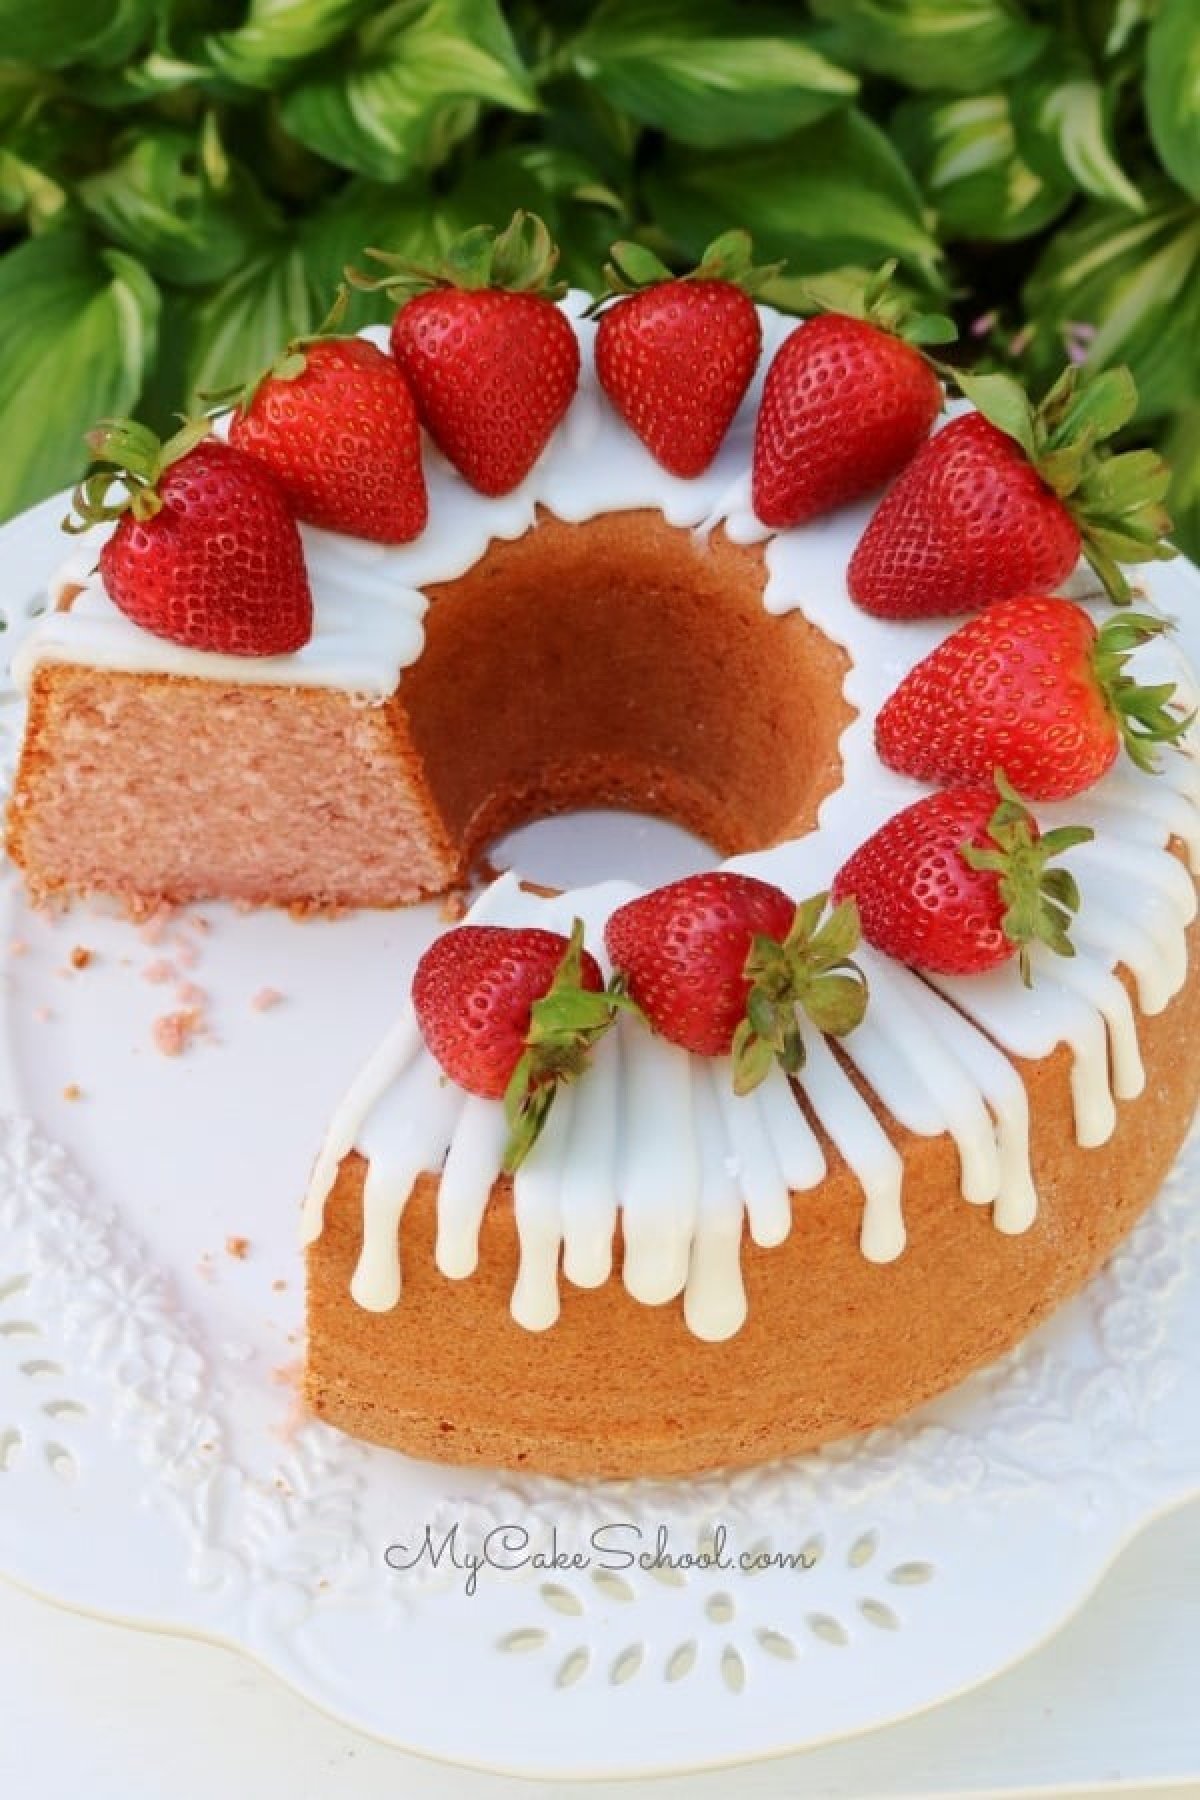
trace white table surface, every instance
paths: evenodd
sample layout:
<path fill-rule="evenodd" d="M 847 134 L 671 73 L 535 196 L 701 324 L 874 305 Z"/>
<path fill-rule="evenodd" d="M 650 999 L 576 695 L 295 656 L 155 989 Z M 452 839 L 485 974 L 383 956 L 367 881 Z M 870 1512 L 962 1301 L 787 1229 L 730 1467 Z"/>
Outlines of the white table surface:
<path fill-rule="evenodd" d="M 787 1796 L 852 1800 L 1056 1793 L 1200 1793 L 1200 1502 L 1158 1520 L 1130 1545 L 1081 1612 L 1040 1650 L 984 1687 L 911 1721 L 789 1758 L 706 1774 L 580 1786 L 580 1794 L 621 1800 Z M 570 1790 L 441 1766 L 379 1744 L 323 1716 L 240 1655 L 200 1643 L 129 1630 L 55 1608 L 0 1581 L 0 1795 L 26 1800 L 345 1800 L 435 1796 L 439 1800 L 501 1800 Z"/>

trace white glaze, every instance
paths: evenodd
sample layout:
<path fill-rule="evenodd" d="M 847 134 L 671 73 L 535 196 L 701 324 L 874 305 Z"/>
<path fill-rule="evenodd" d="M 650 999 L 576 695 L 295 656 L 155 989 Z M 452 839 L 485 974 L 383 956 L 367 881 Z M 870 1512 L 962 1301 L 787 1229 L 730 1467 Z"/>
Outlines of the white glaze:
<path fill-rule="evenodd" d="M 461 576 L 494 540 L 521 536 L 542 506 L 569 522 L 630 508 L 657 508 L 671 524 L 705 533 L 719 523 L 739 543 L 767 538 L 765 608 L 775 615 L 798 609 L 850 656 L 844 694 L 857 713 L 840 740 L 844 777 L 809 836 L 729 863 L 803 896 L 826 887 L 846 855 L 885 819 L 927 790 L 879 765 L 872 743 L 874 715 L 905 673 L 953 628 L 941 619 L 900 625 L 870 618 L 848 599 L 845 568 L 872 509 L 867 502 L 800 529 L 768 536 L 750 511 L 748 474 L 755 412 L 768 359 L 793 322 L 763 311 L 765 352 L 754 384 L 711 470 L 693 482 L 668 476 L 600 397 L 591 363 L 593 323 L 578 318 L 585 297 L 569 299 L 584 354 L 580 392 L 548 449 L 519 490 L 497 501 L 478 496 L 427 446 L 430 526 L 414 544 L 388 549 L 303 528 L 317 617 L 314 641 L 294 657 L 261 661 L 182 651 L 132 627 L 90 582 L 70 611 L 49 614 L 31 635 L 16 672 L 23 681 L 47 658 L 216 679 L 340 686 L 372 702 L 388 695 L 422 648 L 423 588 Z M 1165 754 L 1162 776 L 1146 777 L 1125 760 L 1092 791 L 1062 806 L 1038 808 L 1043 824 L 1089 823 L 1097 840 L 1067 854 L 1085 900 L 1072 962 L 1035 952 L 1035 989 L 1024 991 L 1012 965 L 983 977 L 926 981 L 865 949 L 874 998 L 865 1024 L 839 1047 L 894 1119 L 917 1135 L 949 1134 L 957 1149 L 964 1199 L 991 1208 L 997 1230 L 1019 1233 L 1035 1218 L 1027 1094 L 1011 1058 L 1038 1060 L 1067 1045 L 1078 1141 L 1102 1144 L 1116 1125 L 1115 1101 L 1134 1097 L 1144 1083 L 1133 1007 L 1113 971 L 1119 962 L 1132 970 L 1141 1011 L 1161 1011 L 1186 976 L 1185 928 L 1195 912 L 1195 888 L 1167 843 L 1178 838 L 1200 868 L 1200 763 L 1194 754 Z M 623 1019 L 602 1043 L 586 1080 L 558 1097 L 546 1131 L 513 1184 L 521 1257 L 512 1313 L 527 1329 L 546 1329 L 559 1314 L 558 1266 L 573 1284 L 596 1287 L 610 1277 L 618 1221 L 624 1238 L 623 1283 L 639 1302 L 662 1305 L 682 1294 L 684 1318 L 696 1336 L 717 1341 L 738 1330 L 746 1314 L 739 1253 L 744 1231 L 765 1246 L 803 1229 L 803 1193 L 824 1179 L 824 1154 L 796 1094 L 776 1071 L 754 1096 L 734 1098 L 725 1063 L 690 1058 Z M 335 1112 L 303 1210 L 306 1242 L 319 1234 L 324 1201 L 343 1157 L 356 1146 L 369 1162 L 355 1299 L 369 1308 L 393 1305 L 400 1294 L 397 1225 L 418 1173 L 440 1171 L 436 1260 L 444 1275 L 464 1279 L 477 1267 L 479 1228 L 506 1137 L 499 1104 L 462 1096 L 439 1076 L 408 1010 Z M 862 1187 L 862 1254 L 884 1263 L 904 1250 L 903 1158 L 825 1040 L 806 1029 L 807 1060 L 796 1089 Z M 618 882 L 541 899 L 505 876 L 478 899 L 472 920 L 566 928 L 577 913 L 601 962 L 605 918 L 637 890 Z M 1175 680 L 1194 705 L 1196 684 L 1172 643 L 1154 642 L 1135 653 L 1144 680 Z M 64 579 L 88 572 L 77 551 Z"/>

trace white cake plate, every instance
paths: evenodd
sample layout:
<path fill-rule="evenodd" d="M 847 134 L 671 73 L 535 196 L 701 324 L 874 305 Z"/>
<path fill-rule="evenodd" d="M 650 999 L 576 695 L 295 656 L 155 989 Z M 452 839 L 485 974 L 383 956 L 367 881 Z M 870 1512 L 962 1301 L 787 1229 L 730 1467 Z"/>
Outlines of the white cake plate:
<path fill-rule="evenodd" d="M 950 1697 L 1024 1655 L 1075 1610 L 1131 1535 L 1158 1512 L 1200 1491 L 1200 1139 L 1194 1136 L 1151 1213 L 1102 1276 L 1016 1353 L 902 1424 L 788 1463 L 695 1481 L 592 1485 L 436 1468 L 364 1446 L 301 1417 L 295 1395 L 303 1307 L 296 1206 L 329 1109 L 392 1017 L 417 955 L 440 927 L 436 907 L 307 923 L 213 906 L 183 911 L 146 933 L 92 906 L 52 919 L 32 914 L 6 870 L 0 1144 L 0 1571 L 69 1606 L 240 1646 L 346 1722 L 414 1751 L 483 1768 L 562 1778 L 676 1771 L 777 1754 L 882 1724 Z M 614 872 L 649 881 L 682 872 L 683 839 L 616 818 L 520 835 L 523 872 L 575 881 Z M 1 531 L 8 644 L 20 638 L 56 559 L 61 500 L 33 510 Z M 1196 573 L 1174 564 L 1155 575 L 1162 602 L 1200 616 Z M 198 1035 L 174 1058 L 155 1047 L 155 1020 L 182 1011 L 197 1014 Z M 7 765 L 19 740 L 19 702 L 6 690 L 0 702 Z M 454 1530 L 459 1567 L 414 1556 Z"/>

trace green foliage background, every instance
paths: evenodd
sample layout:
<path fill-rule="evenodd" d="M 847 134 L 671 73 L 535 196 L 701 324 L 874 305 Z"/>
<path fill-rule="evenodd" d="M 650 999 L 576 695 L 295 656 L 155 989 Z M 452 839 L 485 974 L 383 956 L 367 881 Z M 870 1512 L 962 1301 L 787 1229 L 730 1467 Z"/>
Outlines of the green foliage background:
<path fill-rule="evenodd" d="M 513 0 L 0 0 L 0 517 L 77 476 L 83 430 L 100 413 L 133 410 L 161 425 L 199 389 L 226 386 L 266 362 L 286 337 L 319 321 L 343 266 L 369 243 L 428 257 L 472 223 L 503 223 L 518 203 L 542 212 L 559 238 L 570 279 L 594 287 L 609 242 L 635 233 L 682 267 L 727 225 L 747 225 L 762 259 L 788 259 L 769 299 L 795 304 L 797 276 L 897 257 L 908 285 L 956 311 L 973 350 L 1044 385 L 1068 352 L 1095 365 L 1130 362 L 1142 396 L 1135 436 L 1162 444 L 1177 467 L 1172 501 L 1182 543 L 1200 553 L 1200 0 Z M 386 314 L 375 297 L 356 297 L 356 323 Z"/>

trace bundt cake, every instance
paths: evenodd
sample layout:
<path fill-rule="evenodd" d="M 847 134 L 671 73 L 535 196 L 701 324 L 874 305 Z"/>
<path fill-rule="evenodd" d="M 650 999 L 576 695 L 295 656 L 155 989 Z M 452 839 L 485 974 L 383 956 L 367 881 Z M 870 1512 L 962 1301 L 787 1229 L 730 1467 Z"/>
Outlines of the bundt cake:
<path fill-rule="evenodd" d="M 735 1094 L 728 1058 L 691 1055 L 623 1011 L 514 1174 L 505 1172 L 506 1109 L 446 1078 L 408 1001 L 329 1125 L 303 1212 L 309 1287 L 308 1397 L 317 1414 L 347 1431 L 425 1457 L 593 1476 L 683 1472 L 780 1456 L 895 1417 L 1011 1347 L 1098 1268 L 1151 1199 L 1187 1128 L 1200 1081 L 1193 883 L 1184 858 L 1200 856 L 1200 766 L 1187 748 L 1165 750 L 1158 774 L 1124 759 L 1083 794 L 1037 808 L 1041 825 L 1086 825 L 1095 835 L 1066 853 L 1081 899 L 1070 960 L 1035 945 L 1028 990 L 1012 960 L 984 974 L 918 973 L 865 943 L 854 954 L 871 993 L 863 1022 L 836 1042 L 803 1021 L 804 1063 Z M 521 821 L 577 806 L 610 805 L 675 819 L 718 847 L 729 867 L 801 898 L 828 890 L 855 846 L 932 787 L 883 764 L 874 721 L 898 683 L 948 635 L 946 620 L 880 618 L 850 598 L 846 573 L 871 511 L 866 501 L 768 532 L 752 510 L 751 461 L 764 370 L 796 322 L 760 308 L 764 358 L 714 458 L 700 474 L 671 474 L 600 391 L 585 296 L 563 303 L 580 351 L 581 384 L 542 455 L 507 493 L 479 493 L 437 452 L 427 452 L 428 524 L 411 542 L 379 544 L 301 525 L 314 631 L 300 650 L 251 658 L 183 646 L 135 626 L 107 595 L 94 550 L 71 564 L 16 663 L 30 703 L 8 841 L 35 898 L 116 893 L 133 909 L 214 896 L 303 909 L 405 905 L 461 886 L 493 838 Z M 568 931 L 577 918 L 605 973 L 604 926 L 637 891 L 624 882 L 547 896 L 505 875 L 483 889 L 466 922 Z M 1136 654 L 1185 690 L 1186 672 L 1158 640 Z M 1109 608 L 1076 579 L 1094 614 Z"/>

